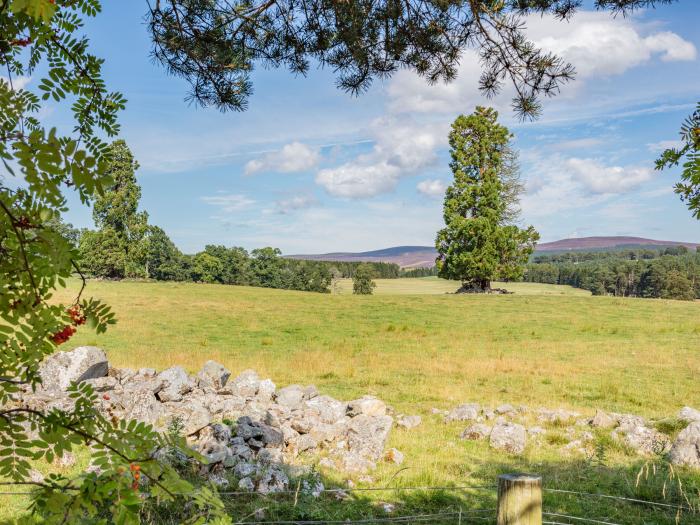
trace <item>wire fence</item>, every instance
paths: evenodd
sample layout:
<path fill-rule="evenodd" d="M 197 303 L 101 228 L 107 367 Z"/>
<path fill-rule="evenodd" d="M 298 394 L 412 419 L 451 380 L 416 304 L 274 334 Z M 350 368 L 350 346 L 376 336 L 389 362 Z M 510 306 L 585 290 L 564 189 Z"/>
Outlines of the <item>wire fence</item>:
<path fill-rule="evenodd" d="M 467 508 L 453 505 L 449 508 L 433 512 L 428 512 L 406 515 L 393 515 L 386 511 L 384 515 L 354 519 L 323 519 L 319 520 L 293 519 L 265 520 L 264 518 L 251 520 L 252 515 L 245 516 L 235 525 L 361 525 L 391 523 L 409 524 L 414 523 L 454 523 L 458 525 L 476 522 L 496 523 L 498 507 L 477 508 Z M 493 492 L 491 499 L 495 499 L 497 486 L 493 484 L 474 484 L 476 485 L 400 486 L 323 488 L 317 490 L 299 487 L 292 489 L 264 493 L 238 490 L 230 491 L 222 490 L 218 492 L 221 496 L 234 497 L 258 497 L 267 499 L 288 496 L 298 497 L 312 495 L 319 498 L 322 494 L 346 497 L 353 494 L 381 492 L 451 492 L 484 491 Z M 676 512 L 675 523 L 684 523 L 677 518 L 683 513 L 694 518 L 692 523 L 700 523 L 700 508 L 688 505 L 606 494 L 585 492 L 558 488 L 545 487 L 541 490 L 546 504 L 548 495 L 560 494 L 580 498 L 596 498 L 624 503 L 628 505 L 648 507 L 659 513 Z M 542 523 L 546 525 L 579 525 L 583 524 L 606 525 L 625 525 L 609 518 L 601 517 L 576 516 L 556 511 L 545 506 L 542 512 Z M 31 495 L 31 489 L 22 491 L 0 491 L 0 496 L 14 496 Z M 13 482 L 4 482 L 0 485 L 9 485 Z"/>

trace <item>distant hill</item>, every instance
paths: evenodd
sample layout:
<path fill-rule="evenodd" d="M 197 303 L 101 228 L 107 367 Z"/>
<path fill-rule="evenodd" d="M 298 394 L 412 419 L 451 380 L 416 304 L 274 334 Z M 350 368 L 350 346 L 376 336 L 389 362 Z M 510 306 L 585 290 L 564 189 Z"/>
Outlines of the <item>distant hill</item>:
<path fill-rule="evenodd" d="M 358 262 L 384 262 L 395 263 L 404 268 L 428 267 L 433 266 L 437 253 L 433 246 L 398 246 L 376 250 L 363 252 L 337 252 L 322 254 L 299 254 L 285 256 L 296 259 Z M 571 251 L 595 251 L 616 250 L 628 248 L 658 248 L 682 245 L 694 250 L 700 244 L 696 243 L 658 240 L 635 237 L 617 236 L 607 237 L 593 237 L 573 238 L 538 244 L 536 249 L 538 253 L 544 252 L 549 253 Z"/>

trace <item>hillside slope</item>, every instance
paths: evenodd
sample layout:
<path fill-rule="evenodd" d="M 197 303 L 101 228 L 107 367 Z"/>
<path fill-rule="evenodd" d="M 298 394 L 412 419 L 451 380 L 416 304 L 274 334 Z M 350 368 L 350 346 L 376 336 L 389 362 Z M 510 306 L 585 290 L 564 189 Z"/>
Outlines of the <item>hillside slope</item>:
<path fill-rule="evenodd" d="M 398 246 L 376 250 L 363 252 L 337 252 L 322 254 L 304 254 L 288 255 L 289 258 L 312 260 L 360 262 L 385 262 L 394 263 L 406 268 L 428 267 L 433 266 L 437 253 L 434 247 L 428 246 Z M 623 236 L 597 236 L 593 237 L 572 238 L 537 244 L 536 252 L 583 251 L 612 250 L 627 247 L 638 247 L 653 248 L 682 245 L 694 250 L 700 244 L 690 242 L 657 240 L 639 237 Z"/>

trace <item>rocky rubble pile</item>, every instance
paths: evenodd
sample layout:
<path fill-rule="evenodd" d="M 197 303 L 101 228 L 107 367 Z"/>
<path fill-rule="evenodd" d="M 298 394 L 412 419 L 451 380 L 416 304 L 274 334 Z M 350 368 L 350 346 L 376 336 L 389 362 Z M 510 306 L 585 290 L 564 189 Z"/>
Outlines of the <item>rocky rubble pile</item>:
<path fill-rule="evenodd" d="M 246 371 L 232 379 L 229 371 L 219 364 L 209 360 L 194 377 L 178 366 L 158 372 L 148 368 L 136 370 L 111 368 L 103 351 L 95 347 L 81 347 L 69 352 L 58 352 L 45 360 L 41 367 L 42 387 L 38 392 L 25 392 L 16 401 L 38 409 L 70 408 L 72 402 L 65 390 L 72 381 L 90 383 L 100 395 L 100 411 L 117 417 L 147 422 L 164 431 L 176 419 L 191 445 L 208 458 L 207 471 L 224 482 L 223 469 L 231 469 L 242 489 L 266 492 L 284 490 L 289 482 L 284 465 L 303 453 L 323 453 L 323 465 L 359 474 L 371 470 L 384 456 L 384 450 L 393 422 L 390 408 L 379 399 L 369 396 L 345 402 L 320 394 L 314 386 L 291 385 L 278 389 L 271 380 L 259 378 L 254 371 Z M 401 422 L 406 428 L 420 423 L 420 417 L 402 416 Z"/>
<path fill-rule="evenodd" d="M 587 445 L 592 443 L 595 437 L 593 432 L 601 430 L 610 432 L 611 437 L 643 456 L 667 454 L 671 464 L 690 467 L 700 468 L 700 411 L 687 407 L 682 408 L 675 418 L 687 424 L 674 440 L 655 428 L 654 423 L 640 416 L 629 414 L 607 413 L 598 409 L 592 417 L 583 417 L 580 413 L 568 410 L 539 408 L 533 411 L 524 406 L 514 407 L 508 404 L 500 405 L 494 409 L 469 402 L 446 412 L 434 409 L 434 413 L 443 414 L 445 422 L 461 421 L 471 422 L 463 431 L 460 438 L 472 440 L 488 440 L 491 447 L 515 454 L 523 453 L 530 439 L 538 439 L 548 433 L 544 426 L 553 426 L 564 433 L 566 441 L 562 448 L 566 451 L 585 452 Z"/>

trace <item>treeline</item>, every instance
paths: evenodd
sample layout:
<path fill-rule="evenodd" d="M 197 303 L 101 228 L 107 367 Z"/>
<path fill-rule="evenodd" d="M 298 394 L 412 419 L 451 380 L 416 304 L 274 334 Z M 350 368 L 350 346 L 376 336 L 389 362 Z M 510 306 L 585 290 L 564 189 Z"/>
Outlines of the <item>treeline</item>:
<path fill-rule="evenodd" d="M 127 257 L 121 249 L 111 250 L 103 231 L 84 230 L 73 234 L 79 248 L 81 268 L 88 276 L 102 278 L 142 278 L 166 281 L 186 281 L 263 287 L 329 293 L 334 280 L 342 278 L 353 278 L 360 262 L 337 262 L 291 259 L 282 257 L 280 249 L 269 247 L 255 249 L 249 252 L 245 248 L 209 245 L 202 251 L 192 255 L 182 253 L 160 227 L 151 226 L 148 233 L 141 241 L 138 257 L 132 254 L 127 265 Z M 401 272 L 399 265 L 379 262 L 364 263 L 370 267 L 375 278 L 397 278 Z"/>
<path fill-rule="evenodd" d="M 618 252 L 571 253 L 536 257 L 534 262 L 527 266 L 524 278 L 525 282 L 532 282 L 567 285 L 591 291 L 595 295 L 610 295 L 628 297 L 660 298 L 690 300 L 700 298 L 700 251 L 692 252 L 683 246 L 655 250 L 637 250 Z"/>

